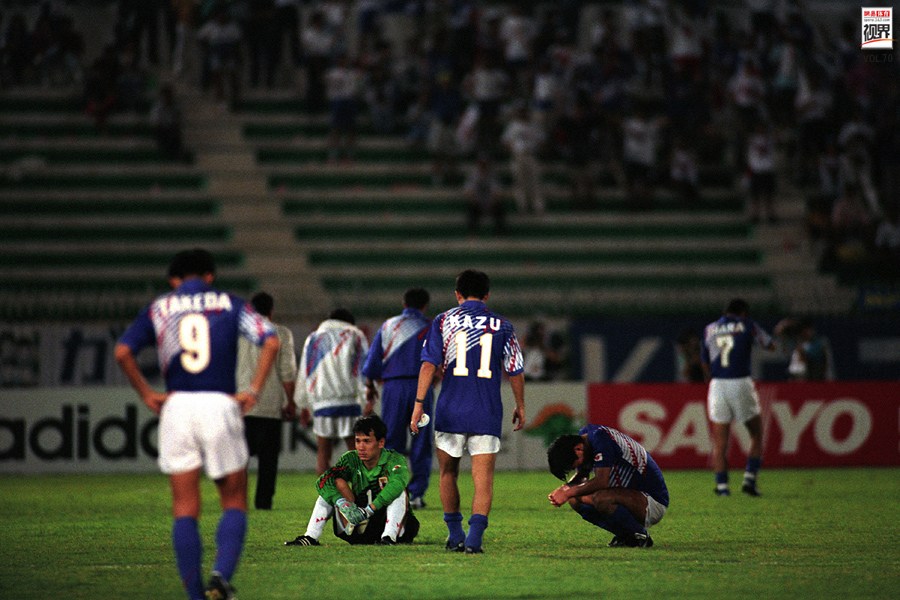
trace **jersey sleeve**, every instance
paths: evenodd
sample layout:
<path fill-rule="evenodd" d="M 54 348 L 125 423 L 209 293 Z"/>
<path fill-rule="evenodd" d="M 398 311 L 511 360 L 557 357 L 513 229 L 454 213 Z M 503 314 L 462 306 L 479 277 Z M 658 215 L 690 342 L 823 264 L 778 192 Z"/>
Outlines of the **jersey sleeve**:
<path fill-rule="evenodd" d="M 149 304 L 139 314 L 136 318 L 129 326 L 120 338 L 118 342 L 129 347 L 133 355 L 137 355 L 138 352 L 145 347 L 150 346 L 155 344 L 155 337 L 154 328 L 149 315 Z"/>
<path fill-rule="evenodd" d="M 377 331 L 369 348 L 363 367 L 363 375 L 370 380 L 378 380 L 382 378 L 382 367 L 383 369 L 382 327 Z"/>
<path fill-rule="evenodd" d="M 385 466 L 387 473 L 387 482 L 372 502 L 376 510 L 378 510 L 385 507 L 398 498 L 405 491 L 410 479 L 410 474 L 406 464 L 406 460 L 403 456 L 392 452 L 391 456 Z"/>
<path fill-rule="evenodd" d="M 296 381 L 294 396 L 295 402 L 298 408 L 302 409 L 308 407 L 309 402 L 307 384 L 307 378 L 306 363 L 312 336 L 308 336 L 304 342 L 304 346 L 301 353 L 301 357 L 297 366 Z"/>
<path fill-rule="evenodd" d="M 241 302 L 242 304 L 238 321 L 238 328 L 241 335 L 251 342 L 258 346 L 262 345 L 267 338 L 277 335 L 276 330 L 272 323 L 257 313 L 247 304 L 233 298 L 233 301 Z"/>
<path fill-rule="evenodd" d="M 524 358 L 515 332 L 511 330 L 504 347 L 503 355 L 504 367 L 508 375 L 513 376 L 523 372 L 524 370 Z"/>
<path fill-rule="evenodd" d="M 429 329 L 423 348 L 421 355 L 421 360 L 439 366 L 443 365 L 444 359 L 444 352 L 442 330 L 442 325 L 444 316 L 443 314 L 434 319 Z"/>
<path fill-rule="evenodd" d="M 589 437 L 590 443 L 595 455 L 591 458 L 593 465 L 593 469 L 604 468 L 611 468 L 616 462 L 619 456 L 618 448 L 600 428 L 592 432 Z"/>
<path fill-rule="evenodd" d="M 278 378 L 282 382 L 286 382 L 295 381 L 297 376 L 297 362 L 294 344 L 294 340 L 292 332 L 286 327 L 277 327 L 280 344 L 276 366 Z"/>
<path fill-rule="evenodd" d="M 350 463 L 351 452 L 345 452 L 338 460 L 336 464 L 324 472 L 318 479 L 316 484 L 318 494 L 327 502 L 332 505 L 342 497 L 336 486 L 336 479 L 342 479 L 349 484 L 352 482 L 352 471 Z"/>

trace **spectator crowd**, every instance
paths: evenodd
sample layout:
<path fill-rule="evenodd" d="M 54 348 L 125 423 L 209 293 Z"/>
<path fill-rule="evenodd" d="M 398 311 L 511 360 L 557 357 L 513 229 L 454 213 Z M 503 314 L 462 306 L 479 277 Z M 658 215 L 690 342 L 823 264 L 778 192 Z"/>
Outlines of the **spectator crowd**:
<path fill-rule="evenodd" d="M 596 5 L 570 0 L 551 3 L 499 3 L 471 0 L 118 0 L 113 39 L 99 57 L 90 61 L 66 7 L 47 2 L 31 25 L 15 10 L 3 12 L 0 77 L 4 87 L 32 84 L 83 84 L 86 108 L 101 129 L 111 111 L 134 109 L 144 98 L 153 74 L 186 78 L 188 63 L 199 65 L 191 79 L 222 101 L 239 102 L 242 87 L 295 87 L 309 113 L 331 112 L 330 159 L 353 160 L 357 121 L 366 117 L 377 133 L 403 135 L 410 144 L 431 152 L 434 185 L 462 184 L 467 178 L 473 232 L 481 214 L 493 216 L 496 233 L 505 231 L 503 208 L 486 184 L 458 172 L 461 163 L 489 173 L 497 161 L 509 161 L 516 211 L 541 215 L 547 207 L 541 167 L 552 160 L 566 165 L 573 209 L 597 208 L 599 184 L 619 186 L 632 210 L 651 209 L 666 188 L 688 209 L 709 202 L 711 185 L 745 189 L 750 220 L 778 223 L 778 198 L 796 189 L 807 196 L 807 227 L 823 269 L 877 259 L 895 268 L 898 260 L 898 158 L 900 154 L 900 93 L 894 54 L 861 50 L 857 6 L 827 14 L 800 0 L 764 0 L 721 7 L 706 1 L 627 0 Z"/>

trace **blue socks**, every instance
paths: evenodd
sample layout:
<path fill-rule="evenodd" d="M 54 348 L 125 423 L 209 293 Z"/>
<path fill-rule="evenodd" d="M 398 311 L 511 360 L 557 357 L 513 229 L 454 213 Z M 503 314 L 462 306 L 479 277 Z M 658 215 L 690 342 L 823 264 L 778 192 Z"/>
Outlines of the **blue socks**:
<path fill-rule="evenodd" d="M 617 535 L 625 535 L 638 533 L 645 534 L 647 533 L 645 528 L 633 515 L 626 507 L 619 505 L 613 513 L 607 520 L 611 527 L 611 531 Z"/>
<path fill-rule="evenodd" d="M 185 589 L 192 599 L 204 598 L 204 588 L 201 565 L 202 547 L 197 520 L 192 517 L 179 517 L 173 522 L 172 537 L 177 566 Z"/>
<path fill-rule="evenodd" d="M 469 527 L 469 532 L 465 539 L 465 547 L 468 548 L 481 549 L 483 534 L 488 525 L 488 517 L 485 515 L 477 514 L 473 514 L 468 521 Z"/>
<path fill-rule="evenodd" d="M 608 531 L 617 536 L 625 537 L 635 533 L 646 533 L 646 528 L 638 522 L 629 510 L 623 506 L 618 506 L 614 512 L 608 516 L 604 516 L 599 512 L 590 504 L 581 503 L 574 508 L 582 518 L 592 524 Z"/>
<path fill-rule="evenodd" d="M 761 457 L 748 457 L 744 476 L 745 480 L 755 481 L 757 474 L 760 469 L 761 465 Z"/>
<path fill-rule="evenodd" d="M 464 541 L 466 537 L 466 534 L 461 525 L 463 518 L 461 513 L 457 512 L 458 513 L 444 513 L 444 520 L 447 526 L 449 534 L 448 542 L 450 546 L 455 546 Z"/>
<path fill-rule="evenodd" d="M 241 554 L 247 526 L 246 512 L 236 509 L 229 509 L 224 511 L 220 519 L 216 534 L 217 554 L 213 570 L 218 572 L 225 579 L 230 581 L 236 569 Z"/>

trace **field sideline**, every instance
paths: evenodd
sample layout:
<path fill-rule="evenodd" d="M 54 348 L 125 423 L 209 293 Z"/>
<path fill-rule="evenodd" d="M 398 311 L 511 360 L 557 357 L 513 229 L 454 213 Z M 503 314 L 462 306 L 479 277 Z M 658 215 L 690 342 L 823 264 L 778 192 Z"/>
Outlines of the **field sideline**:
<path fill-rule="evenodd" d="M 713 496 L 711 474 L 701 471 L 666 472 L 673 503 L 663 521 L 651 530 L 656 544 L 652 549 L 606 548 L 610 535 L 584 522 L 572 510 L 551 508 L 545 496 L 556 484 L 548 473 L 497 473 L 495 504 L 485 536 L 485 555 L 471 556 L 447 553 L 442 549 L 446 533 L 435 486 L 428 492 L 429 507 L 416 513 L 422 522 L 421 535 L 413 546 L 351 547 L 326 532 L 320 548 L 283 547 L 282 542 L 303 532 L 315 495 L 312 474 L 284 473 L 280 478 L 273 512 L 250 512 L 250 526 L 243 559 L 234 582 L 241 600 L 315 597 L 432 599 L 445 598 L 760 598 L 885 598 L 900 591 L 900 530 L 896 517 L 900 487 L 900 468 L 861 469 L 764 470 L 760 479 L 764 498 Z M 0 475 L 0 499 L 5 513 L 0 535 L 0 599 L 25 600 L 52 597 L 72 599 L 183 598 L 170 544 L 169 491 L 163 475 L 96 475 L 26 476 Z M 218 509 L 212 484 L 205 483 L 202 530 L 205 547 L 204 565 L 208 570 Z M 471 498 L 471 479 L 460 477 L 464 503 Z M 740 484 L 740 473 L 734 470 L 731 482 Z"/>

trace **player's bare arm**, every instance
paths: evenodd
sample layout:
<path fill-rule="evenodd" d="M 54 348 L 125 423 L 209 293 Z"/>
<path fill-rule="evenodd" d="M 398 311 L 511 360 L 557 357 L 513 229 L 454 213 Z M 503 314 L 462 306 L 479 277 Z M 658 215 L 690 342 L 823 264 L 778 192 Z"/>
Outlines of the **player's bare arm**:
<path fill-rule="evenodd" d="M 136 360 L 129 346 L 121 343 L 116 345 L 114 353 L 116 361 L 134 389 L 138 393 L 142 400 L 154 414 L 159 414 L 162 407 L 167 398 L 168 394 L 164 392 L 160 392 L 152 388 L 141 372 Z"/>
<path fill-rule="evenodd" d="M 548 497 L 551 503 L 555 506 L 561 506 L 566 503 L 569 499 L 590 496 L 599 491 L 604 490 L 609 488 L 609 482 L 610 468 L 595 468 L 593 477 L 575 485 L 565 484 L 552 492 Z"/>
<path fill-rule="evenodd" d="M 417 399 L 424 399 L 433 380 L 437 367 L 432 363 L 423 360 L 420 368 L 416 396 Z M 417 434 L 419 430 L 418 423 L 424 411 L 423 402 L 416 402 L 411 418 L 410 429 L 412 433 Z"/>
<path fill-rule="evenodd" d="M 512 388 L 516 406 L 513 412 L 512 419 L 515 431 L 521 430 L 525 424 L 525 411 L 524 390 L 525 386 L 524 373 L 509 377 L 510 384 Z"/>

